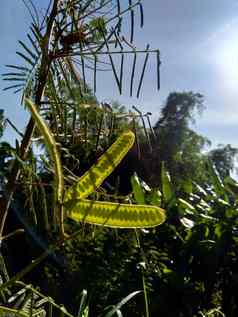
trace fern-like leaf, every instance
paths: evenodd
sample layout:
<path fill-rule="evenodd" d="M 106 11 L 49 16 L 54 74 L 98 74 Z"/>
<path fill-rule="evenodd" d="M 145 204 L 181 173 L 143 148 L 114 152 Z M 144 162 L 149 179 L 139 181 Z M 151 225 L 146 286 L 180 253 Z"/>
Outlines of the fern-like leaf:
<path fill-rule="evenodd" d="M 16 54 L 22 58 L 25 64 L 24 66 L 12 65 L 6 65 L 7 68 L 19 70 L 17 73 L 6 72 L 8 73 L 3 74 L 5 80 L 11 82 L 16 82 L 22 81 L 22 86 L 17 87 L 14 85 L 10 85 L 3 90 L 18 88 L 15 92 L 22 91 L 20 90 L 27 91 L 31 86 L 32 82 L 37 81 L 37 66 L 40 59 L 41 54 L 40 49 L 40 36 L 37 36 L 40 32 L 36 26 L 33 23 L 31 28 L 32 34 L 27 34 L 28 38 L 30 42 L 30 46 L 26 45 L 23 41 L 18 41 L 23 51 L 17 51 Z"/>

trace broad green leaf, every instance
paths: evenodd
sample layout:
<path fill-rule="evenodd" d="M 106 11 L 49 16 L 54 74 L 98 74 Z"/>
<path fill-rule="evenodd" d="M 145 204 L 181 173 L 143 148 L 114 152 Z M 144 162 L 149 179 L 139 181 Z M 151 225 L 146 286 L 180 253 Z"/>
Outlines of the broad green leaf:
<path fill-rule="evenodd" d="M 187 229 L 191 229 L 195 224 L 193 220 L 192 222 L 192 220 L 187 218 L 188 217 L 184 217 L 180 219 L 180 221 L 184 227 L 189 228 Z"/>
<path fill-rule="evenodd" d="M 138 177 L 136 173 L 131 177 L 131 181 L 134 197 L 135 199 L 138 204 L 145 204 L 145 200 L 144 193 L 142 186 Z"/>
<path fill-rule="evenodd" d="M 165 220 L 166 216 L 164 210 L 158 207 L 146 205 L 133 205 L 116 203 L 95 201 L 87 200 L 71 200 L 65 204 L 65 208 L 69 217 L 76 221 L 81 221 L 93 224 L 106 226 L 110 227 L 127 228 L 138 228 L 151 227 L 156 226 L 162 224 Z"/>
<path fill-rule="evenodd" d="M 225 178 L 224 182 L 226 186 L 226 190 L 227 188 L 232 194 L 237 195 L 238 195 L 238 184 L 235 180 L 228 176 L 228 177 Z"/>
<path fill-rule="evenodd" d="M 79 308 L 78 315 L 76 316 L 81 317 L 88 317 L 88 314 L 89 310 L 87 304 L 87 299 L 88 295 L 86 290 L 83 290 L 81 293 L 80 307 Z"/>
<path fill-rule="evenodd" d="M 193 192 L 193 188 L 192 181 L 188 180 L 184 181 L 182 184 L 182 188 L 185 193 L 190 194 Z"/>
<path fill-rule="evenodd" d="M 217 239 L 220 239 L 222 235 L 223 231 L 222 226 L 221 224 L 217 224 L 215 227 L 215 231 L 214 232 L 215 234 Z"/>
<path fill-rule="evenodd" d="M 89 315 L 89 308 L 90 307 L 86 306 L 82 314 L 82 317 L 88 317 Z M 79 315 L 79 317 L 80 317 L 80 316 Z"/>
<path fill-rule="evenodd" d="M 203 208 L 207 209 L 211 209 L 211 207 L 205 200 L 201 199 L 199 203 Z"/>
<path fill-rule="evenodd" d="M 231 204 L 224 200 L 220 198 L 219 197 L 217 201 L 220 203 L 220 204 L 224 206 L 231 207 Z"/>
<path fill-rule="evenodd" d="M 155 188 L 153 189 L 148 193 L 146 197 L 148 202 L 152 205 L 160 206 L 161 204 L 162 193 L 157 189 Z"/>
<path fill-rule="evenodd" d="M 56 195 L 59 202 L 62 202 L 63 184 L 63 176 L 61 163 L 59 154 L 58 153 L 57 146 L 54 138 L 50 130 L 45 122 L 39 114 L 36 107 L 32 101 L 28 99 L 25 99 L 25 103 L 32 115 L 39 130 L 42 134 L 44 138 L 45 144 L 49 153 L 54 164 L 55 173 L 56 191 Z"/>
<path fill-rule="evenodd" d="M 225 190 L 224 185 L 216 168 L 211 162 L 208 162 L 208 167 L 209 175 L 211 178 L 213 186 L 215 191 L 218 196 L 223 196 L 224 199 L 228 200 L 226 194 Z"/>
<path fill-rule="evenodd" d="M 216 222 L 219 221 L 215 218 L 202 213 L 200 213 L 199 216 L 200 217 L 207 220 Z"/>
<path fill-rule="evenodd" d="M 110 317 L 114 316 L 115 312 L 116 314 L 119 309 L 120 312 L 121 307 L 124 305 L 133 298 L 133 297 L 142 292 L 143 291 L 137 291 L 133 292 L 127 296 L 123 299 L 107 313 L 105 317 Z"/>
<path fill-rule="evenodd" d="M 195 185 L 196 189 L 196 190 L 200 195 L 201 196 L 207 196 L 207 192 L 198 184 L 194 182 L 193 184 Z"/>
<path fill-rule="evenodd" d="M 185 200 L 181 198 L 178 199 L 179 206 L 181 206 L 181 208 L 186 209 L 193 211 L 195 211 L 195 209 L 190 203 Z"/>
<path fill-rule="evenodd" d="M 66 202 L 70 200 L 81 199 L 85 198 L 96 190 L 102 183 L 112 172 L 121 161 L 127 153 L 132 146 L 134 142 L 135 137 L 133 132 L 129 131 L 122 134 L 111 146 L 98 160 L 84 175 L 79 178 L 78 182 L 69 188 L 65 193 L 64 202 Z"/>
<path fill-rule="evenodd" d="M 163 161 L 162 163 L 161 174 L 162 187 L 162 191 L 164 199 L 166 203 L 170 202 L 174 195 L 172 187 L 171 179 L 169 174 L 167 170 L 166 172 L 165 166 Z"/>

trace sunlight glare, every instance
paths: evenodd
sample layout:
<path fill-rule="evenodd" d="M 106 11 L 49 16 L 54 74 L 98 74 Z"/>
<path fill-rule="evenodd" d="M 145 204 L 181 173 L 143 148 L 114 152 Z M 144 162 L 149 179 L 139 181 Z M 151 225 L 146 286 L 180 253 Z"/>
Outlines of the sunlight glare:
<path fill-rule="evenodd" d="M 218 67 L 218 71 L 221 77 L 221 81 L 222 85 L 224 85 L 226 89 L 233 90 L 237 90 L 238 86 L 238 45 L 237 34 L 225 32 L 220 39 L 218 38 L 216 42 L 215 61 Z"/>

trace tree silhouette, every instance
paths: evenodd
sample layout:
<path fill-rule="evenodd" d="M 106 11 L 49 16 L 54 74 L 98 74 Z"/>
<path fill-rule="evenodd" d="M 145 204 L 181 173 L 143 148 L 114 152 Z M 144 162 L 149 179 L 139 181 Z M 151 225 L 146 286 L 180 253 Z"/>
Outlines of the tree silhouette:
<path fill-rule="evenodd" d="M 165 162 L 166 169 L 168 170 L 175 182 L 179 181 L 180 183 L 189 178 L 194 179 L 199 179 L 203 174 L 203 157 L 202 150 L 204 146 L 209 144 L 209 140 L 198 134 L 190 128 L 190 124 L 195 121 L 194 116 L 196 112 L 200 112 L 204 109 L 203 101 L 203 97 L 201 94 L 192 92 L 172 92 L 169 95 L 165 103 L 162 107 L 160 116 L 154 127 L 155 136 L 155 140 L 152 154 L 145 154 L 145 163 L 147 171 L 147 175 L 146 180 L 152 184 L 158 186 L 160 182 L 161 163 Z"/>
<path fill-rule="evenodd" d="M 214 149 L 215 150 L 210 151 L 208 155 L 214 164 L 221 177 L 224 178 L 229 175 L 230 177 L 231 171 L 232 173 L 235 167 L 235 160 L 237 157 L 238 153 L 238 149 L 233 147 L 229 144 L 225 145 L 219 145 L 218 148 Z"/>

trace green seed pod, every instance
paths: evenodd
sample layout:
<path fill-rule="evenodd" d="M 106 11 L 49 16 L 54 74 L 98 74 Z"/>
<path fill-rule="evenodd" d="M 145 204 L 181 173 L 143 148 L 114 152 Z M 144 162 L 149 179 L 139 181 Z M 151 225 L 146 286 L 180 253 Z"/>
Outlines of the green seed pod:
<path fill-rule="evenodd" d="M 134 143 L 135 137 L 133 132 L 129 131 L 122 134 L 112 145 L 98 160 L 84 175 L 79 178 L 79 181 L 69 188 L 65 193 L 64 202 L 68 202 L 70 200 L 76 200 L 85 198 L 96 190 L 102 183 L 112 172 L 121 161 L 127 153 Z"/>
<path fill-rule="evenodd" d="M 103 226 L 123 228 L 138 228 L 153 227 L 161 224 L 166 220 L 165 211 L 159 207 L 146 205 L 134 205 L 106 202 L 86 200 L 72 200 L 65 204 L 65 207 L 67 211 L 68 217 L 76 221 L 80 221 Z"/>

